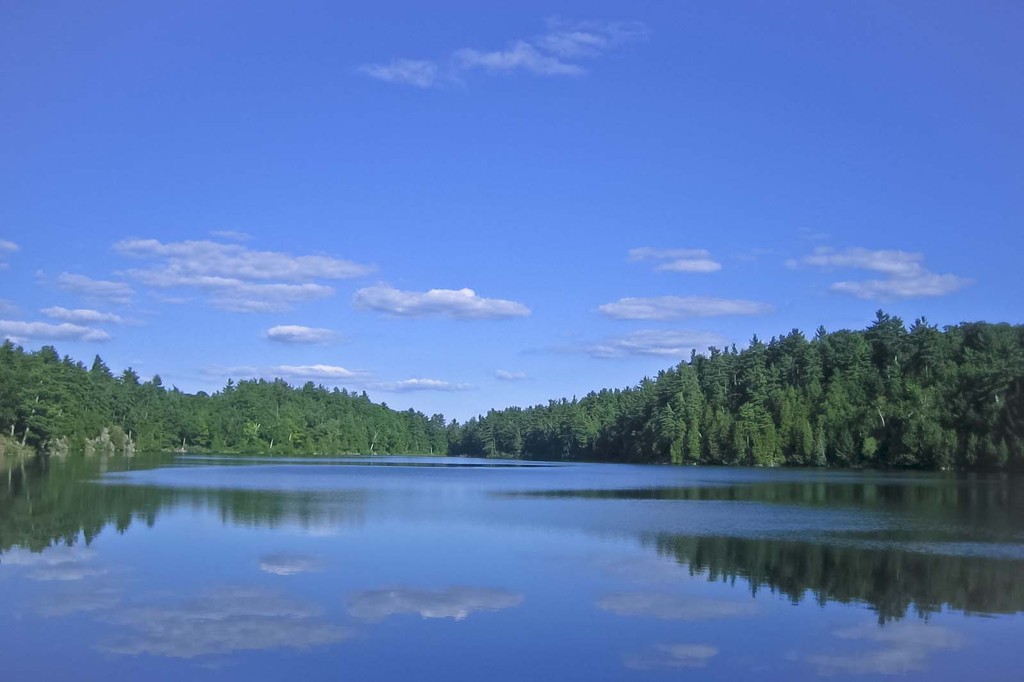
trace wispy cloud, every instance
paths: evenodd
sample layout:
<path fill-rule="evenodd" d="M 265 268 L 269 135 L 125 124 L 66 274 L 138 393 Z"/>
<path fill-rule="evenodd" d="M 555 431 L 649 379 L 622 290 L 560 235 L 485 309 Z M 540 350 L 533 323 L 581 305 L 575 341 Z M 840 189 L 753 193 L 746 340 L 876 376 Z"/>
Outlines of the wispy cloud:
<path fill-rule="evenodd" d="M 8 267 L 5 257 L 9 254 L 19 251 L 19 246 L 15 243 L 8 240 L 0 239 L 0 270 Z"/>
<path fill-rule="evenodd" d="M 505 381 L 521 381 L 527 379 L 528 377 L 526 373 L 521 371 L 513 371 L 502 369 L 495 370 L 495 377 L 500 380 Z"/>
<path fill-rule="evenodd" d="M 729 342 L 725 337 L 709 332 L 677 331 L 670 330 L 641 330 L 622 336 L 609 338 L 599 343 L 584 346 L 583 350 L 595 358 L 613 358 L 631 356 L 652 356 L 678 358 L 687 358 L 693 350 L 702 351 L 711 346 L 724 346 Z"/>
<path fill-rule="evenodd" d="M 272 341 L 290 344 L 323 344 L 336 340 L 338 336 L 333 330 L 322 328 L 315 328 L 296 325 L 278 325 L 267 330 L 266 338 Z"/>
<path fill-rule="evenodd" d="M 629 250 L 629 262 L 639 262 L 649 260 L 657 262 L 654 270 L 668 272 L 709 273 L 721 270 L 721 264 L 712 259 L 709 251 L 702 249 L 657 249 L 649 247 L 640 247 Z"/>
<path fill-rule="evenodd" d="M 158 271 L 177 277 L 203 276 L 247 280 L 307 281 L 311 279 L 343 279 L 363 276 L 373 271 L 372 267 L 337 258 L 322 255 L 298 256 L 280 252 L 253 250 L 239 244 L 228 244 L 204 240 L 163 243 L 155 239 L 127 239 L 115 244 L 114 249 L 121 254 L 159 260 Z"/>
<path fill-rule="evenodd" d="M 323 255 L 295 256 L 284 252 L 256 251 L 240 244 L 200 240 L 164 243 L 154 239 L 128 239 L 115 244 L 115 251 L 123 255 L 153 261 L 153 267 L 129 269 L 125 275 L 145 285 L 160 289 L 178 288 L 195 289 L 205 294 L 210 305 L 220 309 L 237 312 L 274 312 L 288 310 L 295 304 L 326 298 L 333 295 L 334 288 L 315 281 L 319 279 L 334 280 L 363 276 L 373 271 L 373 267 Z"/>
<path fill-rule="evenodd" d="M 532 38 L 514 40 L 501 49 L 485 50 L 468 47 L 455 50 L 447 57 L 439 60 L 394 58 L 391 62 L 364 64 L 355 69 L 361 74 L 387 82 L 422 88 L 430 88 L 463 81 L 465 76 L 472 72 L 499 74 L 522 72 L 542 76 L 580 76 L 588 72 L 580 62 L 596 58 L 609 51 L 629 43 L 645 39 L 649 33 L 647 27 L 639 22 L 569 22 L 553 19 L 548 21 L 545 32 Z"/>
<path fill-rule="evenodd" d="M 117 304 L 126 304 L 131 302 L 135 293 L 132 287 L 124 282 L 93 279 L 84 275 L 65 272 L 56 277 L 56 283 L 59 289 L 90 299 L 102 300 Z"/>
<path fill-rule="evenodd" d="M 494 73 L 510 72 L 520 70 L 543 76 L 555 76 L 562 75 L 575 76 L 584 74 L 585 70 L 582 66 L 564 61 L 560 58 L 543 52 L 528 41 L 518 40 L 503 50 L 483 51 L 469 48 L 461 49 L 454 53 L 454 62 L 460 71 L 479 69 Z"/>
<path fill-rule="evenodd" d="M 719 651 L 716 647 L 704 644 L 675 643 L 673 644 L 657 644 L 644 651 L 627 655 L 624 660 L 626 667 L 638 670 L 647 670 L 663 668 L 673 669 L 684 668 L 705 667 L 712 658 L 717 655 Z"/>
<path fill-rule="evenodd" d="M 426 292 L 404 291 L 385 285 L 379 285 L 358 290 L 352 299 L 355 307 L 365 310 L 371 310 L 399 317 L 441 316 L 463 320 L 498 319 L 527 316 L 532 312 L 526 305 L 510 300 L 483 298 L 471 289 L 432 289 Z"/>
<path fill-rule="evenodd" d="M 385 381 L 378 378 L 372 373 L 364 370 L 352 370 L 338 365 L 324 364 L 290 365 L 284 364 L 272 366 L 209 366 L 202 369 L 203 374 L 221 379 L 259 377 L 267 379 L 283 379 L 290 382 L 309 381 L 321 382 L 332 385 L 394 393 L 425 392 L 429 391 L 446 392 L 473 390 L 474 385 L 431 378 L 413 378 L 391 381 Z"/>
<path fill-rule="evenodd" d="M 77 341 L 99 342 L 106 341 L 111 338 L 109 334 L 102 330 L 70 323 L 53 324 L 42 322 L 35 322 L 8 320 L 0 320 L 0 336 L 17 343 L 22 343 L 29 340 Z"/>
<path fill-rule="evenodd" d="M 110 622 L 126 627 L 127 633 L 101 645 L 100 649 L 108 653 L 134 656 L 145 654 L 164 657 L 189 659 L 203 656 L 231 654 L 236 652 L 276 649 L 293 649 L 302 650 L 338 642 L 352 635 L 351 631 L 323 621 L 318 608 L 308 603 L 290 599 L 269 591 L 254 588 L 228 587 L 204 593 L 195 599 L 180 604 L 160 605 L 127 609 L 111 615 Z"/>
<path fill-rule="evenodd" d="M 311 365 L 280 365 L 270 368 L 269 372 L 276 376 L 283 378 L 304 379 L 323 379 L 337 381 L 357 379 L 366 375 L 340 366 L 323 364 L 313 364 Z"/>
<path fill-rule="evenodd" d="M 441 391 L 446 392 L 469 390 L 473 388 L 471 384 L 459 383 L 453 383 L 443 380 L 424 378 L 413 378 L 391 382 L 374 382 L 368 387 L 387 392 Z"/>
<path fill-rule="evenodd" d="M 450 618 L 456 620 L 463 620 L 476 611 L 494 611 L 520 606 L 524 595 L 502 589 L 480 588 L 456 586 L 437 591 L 406 589 L 373 590 L 356 593 L 349 601 L 349 614 L 357 618 L 372 621 L 379 621 L 391 616 L 417 614 L 426 619 Z"/>
<path fill-rule="evenodd" d="M 658 297 L 641 298 L 627 297 L 611 303 L 601 305 L 598 309 L 603 315 L 616 319 L 641 320 L 667 320 L 691 317 L 705 317 L 739 315 L 758 315 L 772 313 L 773 307 L 769 304 L 747 300 L 694 296 L 662 296 Z"/>
<path fill-rule="evenodd" d="M 620 593 L 607 596 L 598 601 L 597 605 L 599 609 L 622 616 L 649 617 L 664 620 L 702 620 L 747 615 L 756 612 L 753 603 L 749 601 L 730 601 L 680 597 L 668 594 L 641 592 Z"/>
<path fill-rule="evenodd" d="M 430 88 L 439 83 L 440 69 L 437 63 L 427 60 L 395 59 L 385 64 L 367 64 L 357 67 L 358 72 L 373 78 L 391 83 L 409 85 L 421 88 Z"/>
<path fill-rule="evenodd" d="M 107 313 L 90 309 L 69 309 L 57 306 L 41 309 L 41 312 L 48 317 L 66 322 L 91 324 L 98 323 L 125 324 L 128 322 L 122 317 L 113 313 Z"/>
<path fill-rule="evenodd" d="M 894 675 L 925 670 L 928 657 L 940 651 L 960 649 L 965 643 L 964 637 L 948 629 L 923 623 L 893 623 L 883 627 L 873 624 L 836 631 L 833 636 L 843 640 L 871 642 L 877 644 L 877 648 L 850 653 L 832 654 L 818 654 L 805 657 L 805 662 L 815 667 L 820 675 L 846 674 L 867 675 Z"/>
<path fill-rule="evenodd" d="M 882 274 L 885 278 L 850 281 L 839 281 L 831 284 L 831 291 L 852 295 L 858 298 L 872 300 L 943 296 L 959 290 L 971 284 L 972 280 L 951 274 L 938 274 L 930 271 L 923 265 L 924 255 L 920 253 L 891 250 L 870 250 L 862 248 L 839 250 L 827 247 L 819 247 L 811 254 L 800 259 L 787 261 L 789 267 L 810 266 L 828 269 L 844 268 L 865 270 Z"/>
<path fill-rule="evenodd" d="M 251 240 L 252 236 L 246 232 L 234 230 L 216 230 L 209 233 L 212 237 L 225 240 L 240 242 L 245 242 Z"/>

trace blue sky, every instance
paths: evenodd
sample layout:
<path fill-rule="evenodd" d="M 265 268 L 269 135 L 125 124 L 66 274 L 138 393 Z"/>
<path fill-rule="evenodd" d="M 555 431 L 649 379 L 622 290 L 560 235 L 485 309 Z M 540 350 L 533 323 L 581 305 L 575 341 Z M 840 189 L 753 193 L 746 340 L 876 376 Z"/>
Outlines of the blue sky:
<path fill-rule="evenodd" d="M 943 325 L 969 320 L 1024 322 L 1020 268 L 1024 207 L 1024 4 L 1013 2 L 608 2 L 380 2 L 3 3 L 0 41 L 0 333 L 32 349 L 48 343 L 86 363 L 98 352 L 116 372 L 128 366 L 189 391 L 218 389 L 230 377 L 274 376 L 365 390 L 378 402 L 464 419 L 490 409 L 630 385 L 701 350 L 802 329 L 863 328 L 878 309 Z"/>

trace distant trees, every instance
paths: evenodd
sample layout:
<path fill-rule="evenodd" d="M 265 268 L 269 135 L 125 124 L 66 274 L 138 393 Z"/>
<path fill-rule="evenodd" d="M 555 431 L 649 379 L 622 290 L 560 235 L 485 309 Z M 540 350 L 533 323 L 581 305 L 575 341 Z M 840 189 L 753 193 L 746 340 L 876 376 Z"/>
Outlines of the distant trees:
<path fill-rule="evenodd" d="M 461 425 L 411 410 L 400 412 L 372 403 L 366 395 L 314 385 L 293 387 L 279 379 L 230 381 L 218 393 L 189 395 L 165 386 L 158 375 L 144 382 L 131 367 L 115 376 L 98 355 L 87 368 L 49 347 L 29 353 L 7 341 L 0 346 L 0 433 L 9 442 L 51 452 L 84 451 L 104 433 L 116 451 L 189 450 L 269 454 L 418 453 L 522 457 L 533 459 L 718 464 L 989 469 L 1024 468 L 1024 327 L 973 322 L 939 329 L 921 318 L 908 329 L 900 318 L 879 311 L 874 321 L 863 331 L 818 329 L 811 340 L 795 329 L 766 343 L 754 337 L 745 350 L 713 348 L 628 389 L 609 389 L 533 407 L 492 410 Z"/>
<path fill-rule="evenodd" d="M 579 400 L 550 401 L 547 405 L 490 412 L 466 423 L 450 448 L 454 454 L 498 454 L 536 458 L 751 465 L 808 465 L 979 469 L 1024 468 L 1024 327 L 1005 324 L 967 323 L 940 330 L 921 318 L 908 329 L 901 319 L 880 311 L 865 331 L 818 331 L 810 341 L 798 329 L 765 343 L 755 337 L 745 350 L 714 348 L 629 389 L 596 391 Z"/>
<path fill-rule="evenodd" d="M 98 355 L 88 368 L 68 357 L 61 358 L 51 346 L 29 353 L 7 341 L 0 346 L 0 434 L 42 452 L 53 451 L 58 444 L 72 452 L 100 452 L 111 446 L 116 452 L 171 450 L 176 449 L 282 455 L 369 453 L 373 444 L 376 453 L 447 453 L 449 428 L 440 414 L 430 418 L 416 411 L 397 412 L 371 402 L 367 396 L 307 383 L 295 389 L 280 379 L 229 381 L 220 393 L 188 395 L 175 388 L 166 388 L 158 375 L 144 382 L 131 367 L 115 376 Z"/>

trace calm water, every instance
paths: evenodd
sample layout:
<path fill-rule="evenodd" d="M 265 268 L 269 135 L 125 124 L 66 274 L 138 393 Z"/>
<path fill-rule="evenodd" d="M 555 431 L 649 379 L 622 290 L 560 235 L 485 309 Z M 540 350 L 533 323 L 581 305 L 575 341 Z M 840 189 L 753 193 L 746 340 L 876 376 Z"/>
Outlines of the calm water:
<path fill-rule="evenodd" d="M 618 465 L 547 465 L 409 458 L 330 461 L 139 458 L 35 465 L 0 475 L 0 638 L 6 645 L 2 679 L 291 680 L 462 680 L 803 679 L 817 677 L 864 679 L 899 674 L 908 678 L 1021 680 L 1024 650 L 1024 480 L 996 477 L 646 467 Z"/>

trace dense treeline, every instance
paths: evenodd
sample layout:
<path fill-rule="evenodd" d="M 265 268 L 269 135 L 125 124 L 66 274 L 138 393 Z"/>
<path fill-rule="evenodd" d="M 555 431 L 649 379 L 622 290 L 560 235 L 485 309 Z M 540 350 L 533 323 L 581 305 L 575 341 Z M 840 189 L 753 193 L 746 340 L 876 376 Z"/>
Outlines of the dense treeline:
<path fill-rule="evenodd" d="M 0 348 L 0 451 L 22 445 L 47 453 L 174 450 L 276 454 L 419 453 L 524 457 L 534 459 L 762 465 L 796 465 L 986 469 L 1024 468 L 1024 326 L 975 322 L 939 329 L 920 319 L 908 330 L 900 319 L 881 312 L 865 331 L 818 332 L 810 341 L 798 330 L 764 344 L 755 337 L 746 350 L 713 348 L 630 389 L 602 391 L 534 407 L 493 410 L 460 426 L 438 414 L 428 417 L 416 411 L 395 412 L 361 394 L 308 384 L 296 389 L 281 380 L 230 381 L 219 393 L 190 395 L 164 387 L 158 375 L 145 382 L 130 368 L 115 376 L 97 355 L 90 369 L 48 347 L 30 353 L 6 341 Z"/>
<path fill-rule="evenodd" d="M 116 377 L 97 355 L 89 369 L 48 346 L 31 353 L 6 341 L 0 348 L 0 431 L 3 435 L 0 448 L 22 445 L 52 454 L 79 452 L 106 454 L 179 449 L 260 454 L 427 453 L 445 454 L 447 447 L 447 429 L 443 415 L 426 416 L 413 410 L 399 412 L 371 402 L 365 393 L 357 394 L 337 389 L 329 390 L 309 382 L 297 389 L 280 380 L 229 381 L 223 390 L 211 395 L 202 392 L 192 395 L 164 387 L 158 375 L 145 382 L 130 367 Z"/>
<path fill-rule="evenodd" d="M 821 327 L 810 341 L 797 329 L 766 344 L 754 337 L 747 349 L 710 350 L 629 389 L 594 392 L 581 399 L 552 401 L 547 405 L 491 411 L 467 423 L 449 446 L 453 454 L 508 455 L 527 458 L 754 465 L 805 465 L 987 469 L 1024 467 L 1024 326 L 970 322 L 940 330 L 921 318 L 908 330 L 901 319 L 879 312 L 867 330 L 827 332 Z"/>

